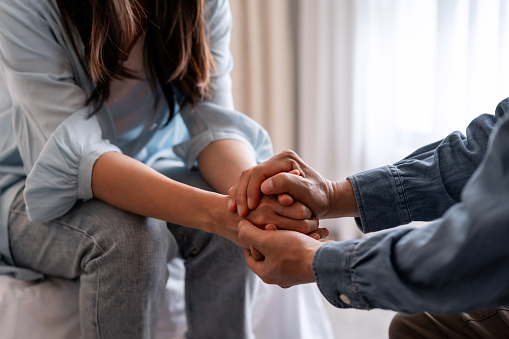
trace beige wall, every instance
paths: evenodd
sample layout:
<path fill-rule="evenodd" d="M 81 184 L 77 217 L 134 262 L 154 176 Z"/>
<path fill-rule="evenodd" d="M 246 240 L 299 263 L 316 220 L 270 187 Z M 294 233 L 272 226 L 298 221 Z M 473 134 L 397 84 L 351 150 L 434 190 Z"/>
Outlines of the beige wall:
<path fill-rule="evenodd" d="M 295 105 L 295 84 L 296 78 L 294 72 L 295 63 L 294 58 L 290 11 L 291 0 L 230 0 L 233 18 L 232 42 L 231 47 L 235 65 L 232 73 L 234 102 L 236 109 L 250 116 L 264 126 L 271 136 L 276 153 L 288 148 L 295 149 L 296 114 Z"/>

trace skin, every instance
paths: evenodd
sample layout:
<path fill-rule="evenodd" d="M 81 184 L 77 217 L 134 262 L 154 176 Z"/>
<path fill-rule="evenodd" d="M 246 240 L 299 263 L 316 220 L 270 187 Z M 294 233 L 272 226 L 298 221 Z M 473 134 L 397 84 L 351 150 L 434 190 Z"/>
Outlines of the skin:
<path fill-rule="evenodd" d="M 210 144 L 199 156 L 198 161 L 202 174 L 219 193 L 204 191 L 170 179 L 138 161 L 125 155 L 114 152 L 106 152 L 95 163 L 92 174 L 92 188 L 95 197 L 122 209 L 138 214 L 200 229 L 220 235 L 247 249 L 249 245 L 238 238 L 238 224 L 241 219 L 236 213 L 227 211 L 228 196 L 220 193 L 226 193 L 226 187 L 230 187 L 240 175 L 241 171 L 254 164 L 254 158 L 246 145 L 236 140 L 223 140 Z M 295 229 L 308 234 L 318 228 L 318 220 L 305 218 L 311 216 L 311 211 L 301 204 L 296 206 L 283 206 L 277 202 L 277 197 L 263 196 L 258 207 L 248 218 L 254 225 L 276 224 L 277 227 Z"/>
<path fill-rule="evenodd" d="M 229 211 L 237 211 L 239 216 L 250 215 L 256 208 L 263 195 L 278 195 L 285 194 L 294 200 L 308 206 L 317 218 L 358 217 L 359 213 L 352 185 L 348 179 L 336 182 L 324 179 L 321 175 L 308 165 L 293 151 L 285 151 L 264 162 L 243 172 L 238 183 L 229 193 Z M 292 231 L 280 230 L 273 225 L 267 225 L 264 232 L 248 221 L 239 222 L 238 228 L 241 241 L 250 245 L 251 250 L 245 250 L 246 263 L 265 283 L 276 284 L 282 287 L 287 287 L 304 283 L 314 282 L 315 278 L 312 269 L 312 261 L 316 251 L 325 243 Z M 282 201 L 281 204 L 288 204 L 289 200 Z M 317 232 L 324 231 L 320 228 Z"/>
<path fill-rule="evenodd" d="M 348 179 L 336 182 L 324 179 L 321 175 L 303 161 L 295 152 L 287 150 L 282 152 L 263 163 L 243 171 L 237 184 L 229 192 L 230 201 L 228 206 L 231 211 L 237 211 L 240 217 L 248 215 L 250 211 L 258 206 L 262 194 L 271 195 L 278 195 L 285 194 L 309 207 L 315 216 L 321 219 L 343 217 L 358 217 L 359 213 L 352 186 Z"/>
<path fill-rule="evenodd" d="M 299 284 L 310 283 L 315 282 L 312 266 L 313 257 L 319 247 L 325 244 L 324 243 L 303 234 L 291 231 L 283 230 L 276 230 L 275 227 L 268 230 L 261 230 L 245 219 L 239 222 L 239 236 L 242 241 L 249 243 L 256 248 L 263 254 L 264 258 L 260 260 L 249 250 L 244 250 L 247 265 L 266 283 L 271 284 L 276 284 L 284 288 L 290 287 Z"/>

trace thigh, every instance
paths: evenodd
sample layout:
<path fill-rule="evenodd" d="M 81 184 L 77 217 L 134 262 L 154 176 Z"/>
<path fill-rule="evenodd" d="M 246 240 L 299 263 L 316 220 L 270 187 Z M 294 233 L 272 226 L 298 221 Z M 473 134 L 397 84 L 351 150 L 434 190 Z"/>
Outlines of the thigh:
<path fill-rule="evenodd" d="M 148 250 L 155 249 L 159 246 L 152 246 L 153 242 L 162 243 L 160 247 L 168 248 L 168 259 L 176 255 L 177 247 L 174 239 L 166 227 L 166 223 L 127 212 L 96 199 L 92 199 L 85 202 L 78 201 L 73 208 L 63 216 L 52 221 L 40 223 L 31 222 L 28 218 L 22 190 L 12 203 L 9 219 L 9 240 L 12 257 L 16 266 L 30 269 L 45 274 L 70 279 L 79 278 L 87 262 L 102 255 L 111 248 L 118 248 L 125 251 L 134 251 L 133 246 L 140 244 L 148 244 L 136 250 L 144 248 Z"/>
<path fill-rule="evenodd" d="M 407 315 L 397 314 L 394 318 L 390 326 L 389 333 L 390 338 L 495 338 L 509 338 L 509 308 L 501 307 L 499 308 L 474 311 L 451 316 L 422 313 L 414 315 Z"/>

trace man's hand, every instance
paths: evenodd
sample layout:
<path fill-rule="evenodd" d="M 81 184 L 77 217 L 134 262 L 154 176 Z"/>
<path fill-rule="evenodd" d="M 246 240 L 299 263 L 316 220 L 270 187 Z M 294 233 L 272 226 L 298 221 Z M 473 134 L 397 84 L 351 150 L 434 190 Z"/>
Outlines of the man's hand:
<path fill-rule="evenodd" d="M 322 218 L 353 216 L 358 216 L 358 210 L 350 181 L 333 182 L 325 179 L 317 172 L 309 166 L 292 151 L 284 151 L 265 162 L 244 171 L 241 176 L 238 183 L 229 193 L 229 210 L 238 212 L 239 216 L 244 217 L 259 204 L 261 194 L 274 195 L 289 195 L 295 200 L 309 207 L 315 217 Z"/>
<path fill-rule="evenodd" d="M 263 257 L 262 261 L 254 256 L 250 250 L 244 250 L 247 265 L 266 283 L 271 284 L 276 284 L 282 287 L 289 287 L 294 285 L 314 282 L 315 278 L 312 269 L 312 263 L 313 257 L 316 251 L 323 243 L 301 233 L 283 230 L 277 230 L 269 225 L 265 230 L 261 230 L 246 220 L 239 221 L 239 238 L 242 242 L 250 244 L 252 248 L 257 248 Z"/>

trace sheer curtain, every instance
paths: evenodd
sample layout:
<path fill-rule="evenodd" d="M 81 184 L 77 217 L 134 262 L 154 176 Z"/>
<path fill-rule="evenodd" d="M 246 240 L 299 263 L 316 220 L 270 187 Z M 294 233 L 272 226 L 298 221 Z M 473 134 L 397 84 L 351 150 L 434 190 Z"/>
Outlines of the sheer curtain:
<path fill-rule="evenodd" d="M 298 51 L 298 113 L 298 150 L 305 160 L 330 179 L 341 179 L 355 172 L 395 162 L 420 146 L 442 138 L 454 130 L 464 131 L 469 121 L 481 113 L 493 113 L 498 102 L 509 95 L 509 5 L 507 0 L 299 0 Z M 356 236 L 352 223 L 342 228 L 342 237 Z M 336 224 L 345 221 L 332 221 Z"/>

